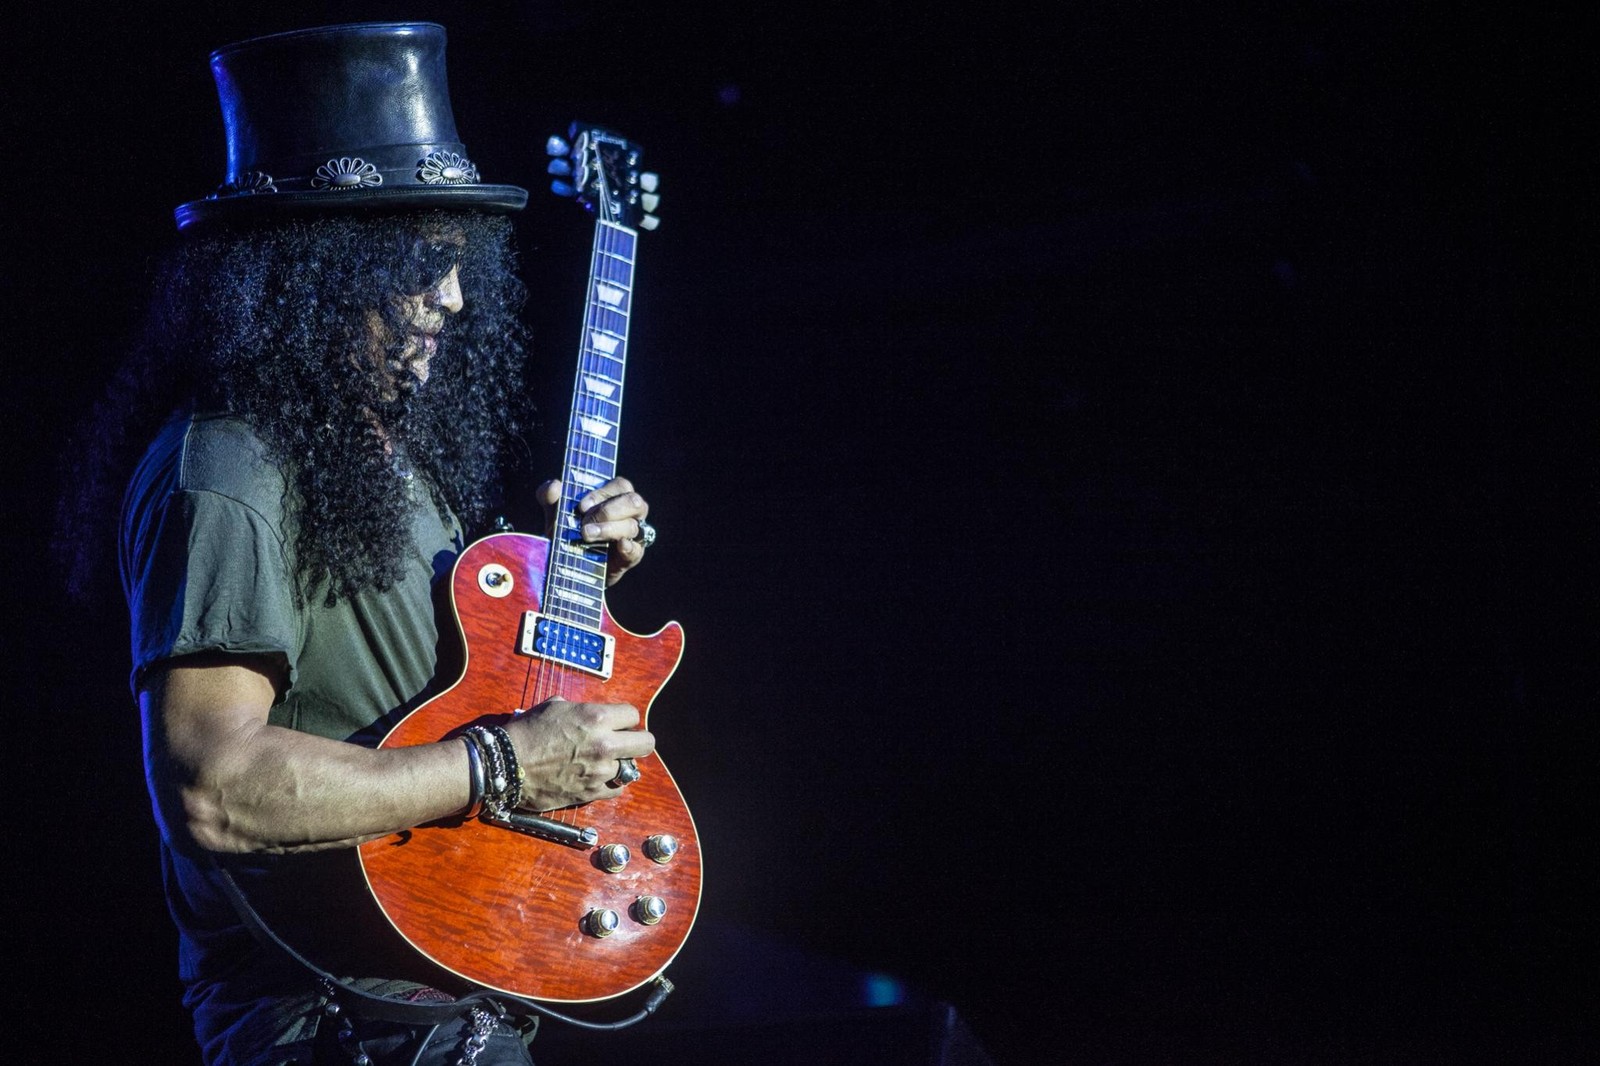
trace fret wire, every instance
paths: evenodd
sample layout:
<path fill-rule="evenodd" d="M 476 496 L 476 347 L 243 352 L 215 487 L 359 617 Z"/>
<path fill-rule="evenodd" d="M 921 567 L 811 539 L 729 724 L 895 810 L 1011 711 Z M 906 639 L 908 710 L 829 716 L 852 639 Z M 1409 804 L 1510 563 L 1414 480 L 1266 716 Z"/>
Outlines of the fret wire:
<path fill-rule="evenodd" d="M 597 439 L 588 434 L 576 435 L 568 450 L 569 462 L 587 457 L 601 463 L 614 464 L 617 448 L 613 442 Z"/>

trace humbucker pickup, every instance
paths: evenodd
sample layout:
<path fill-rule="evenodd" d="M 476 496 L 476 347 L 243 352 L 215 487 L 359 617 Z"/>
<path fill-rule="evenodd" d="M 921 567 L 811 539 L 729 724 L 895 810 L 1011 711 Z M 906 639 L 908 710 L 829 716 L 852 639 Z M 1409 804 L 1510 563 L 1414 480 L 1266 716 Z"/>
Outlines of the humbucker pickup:
<path fill-rule="evenodd" d="M 569 665 L 608 680 L 612 675 L 615 651 L 615 638 L 592 629 L 556 619 L 535 611 L 525 612 L 519 648 L 520 653 Z"/>

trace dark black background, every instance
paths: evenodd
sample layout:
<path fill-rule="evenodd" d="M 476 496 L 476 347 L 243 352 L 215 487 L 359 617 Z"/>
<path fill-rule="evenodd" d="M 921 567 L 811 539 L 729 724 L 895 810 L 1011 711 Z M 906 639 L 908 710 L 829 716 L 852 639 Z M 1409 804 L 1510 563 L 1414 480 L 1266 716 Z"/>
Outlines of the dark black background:
<path fill-rule="evenodd" d="M 172 5 L 121 14 L 30 13 L 10 57 L 6 560 L 13 575 L 6 699 L 19 804 L 10 838 L 14 1004 L 64 1060 L 191 1062 L 126 688 L 121 602 L 67 604 L 43 555 L 63 427 L 94 395 L 131 329 L 150 257 L 171 238 L 171 208 L 222 180 L 222 134 L 205 55 L 223 42 L 332 20 L 430 18 L 447 25 L 459 131 L 485 177 L 535 189 L 520 225 L 546 412 L 522 491 L 555 468 L 589 222 L 542 189 L 543 138 L 577 116 L 628 132 L 664 178 L 663 225 L 642 250 L 621 465 L 649 494 L 662 541 L 611 602 L 630 629 L 683 621 L 688 652 L 651 721 L 700 826 L 708 867 L 701 923 L 672 971 L 684 986 L 653 1025 L 746 1024 L 850 1006 L 873 973 L 956 1007 L 997 1063 L 1559 1061 L 1581 1057 L 1593 1018 L 1591 846 L 1581 810 L 1595 767 L 1592 596 L 1586 596 L 1592 334 L 1573 314 L 1593 277 L 1577 250 L 1588 191 L 1541 156 L 1583 130 L 1558 21 L 1406 3 L 851 5 L 573 3 Z M 540 1062 L 586 1061 L 580 1046 L 549 1045 Z"/>

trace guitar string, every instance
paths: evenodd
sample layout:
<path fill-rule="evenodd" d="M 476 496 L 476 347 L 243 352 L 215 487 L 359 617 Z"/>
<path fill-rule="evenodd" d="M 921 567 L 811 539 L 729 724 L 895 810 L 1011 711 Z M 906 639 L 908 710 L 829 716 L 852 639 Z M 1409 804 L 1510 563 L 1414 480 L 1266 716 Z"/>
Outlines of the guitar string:
<path fill-rule="evenodd" d="M 580 343 L 578 376 L 575 382 L 567 455 L 568 484 L 564 484 L 556 524 L 549 542 L 544 613 L 560 616 L 567 608 L 552 609 L 555 595 L 563 590 L 573 597 L 565 602 L 576 603 L 585 598 L 579 577 L 569 575 L 561 546 L 566 542 L 561 525 L 581 494 L 570 472 L 607 459 L 600 442 L 587 450 L 584 443 L 589 434 L 582 420 L 591 400 L 585 398 L 584 381 L 587 376 L 601 377 L 618 389 L 612 405 L 620 416 L 621 390 L 621 366 L 615 374 L 602 366 L 600 355 L 591 348 L 593 332 L 610 323 L 602 315 L 618 315 L 622 321 L 618 363 L 625 365 L 627 322 L 631 308 L 632 277 L 630 256 L 621 255 L 622 233 L 602 223 L 597 228 L 591 253 L 590 288 L 586 296 L 587 313 Z M 573 670 L 541 656 L 531 666 L 534 706 L 553 695 L 565 699 Z M 596 286 L 617 281 L 601 268 L 621 262 L 629 262 L 628 283 L 624 288 L 626 304 L 623 310 L 608 310 L 598 298 Z M 589 577 L 599 583 L 592 627 L 599 632 L 603 620 L 604 562 L 579 552 L 588 563 L 601 569 Z M 619 417 L 604 420 L 612 424 L 612 457 L 609 461 L 614 467 Z M 574 810 L 551 812 L 559 821 L 576 823 L 579 814 Z"/>

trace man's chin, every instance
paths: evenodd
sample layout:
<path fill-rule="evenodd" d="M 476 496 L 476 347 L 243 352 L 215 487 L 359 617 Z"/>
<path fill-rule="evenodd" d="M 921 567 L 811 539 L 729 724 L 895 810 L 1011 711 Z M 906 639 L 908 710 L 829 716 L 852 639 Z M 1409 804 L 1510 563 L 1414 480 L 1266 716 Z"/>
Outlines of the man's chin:
<path fill-rule="evenodd" d="M 429 377 L 431 360 L 437 349 L 437 341 L 432 335 L 412 336 L 411 343 L 407 345 L 407 356 L 406 363 L 411 375 L 418 385 L 425 384 Z"/>
<path fill-rule="evenodd" d="M 417 352 L 402 355 L 399 363 L 402 388 L 408 391 L 413 391 L 426 383 L 429 379 L 431 356 L 426 353 Z"/>

